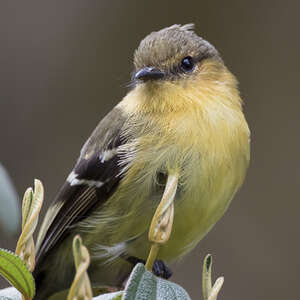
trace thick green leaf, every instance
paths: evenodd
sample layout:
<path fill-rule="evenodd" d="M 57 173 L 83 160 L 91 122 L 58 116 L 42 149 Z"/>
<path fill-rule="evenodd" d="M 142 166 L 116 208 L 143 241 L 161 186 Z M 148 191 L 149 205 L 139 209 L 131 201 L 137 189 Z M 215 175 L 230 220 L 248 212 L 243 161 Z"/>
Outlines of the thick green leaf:
<path fill-rule="evenodd" d="M 144 264 L 137 264 L 133 270 L 128 281 L 126 285 L 122 300 L 140 300 L 144 299 L 163 300 L 190 300 L 190 298 L 186 291 L 181 287 L 174 283 L 157 277 L 150 272 L 146 270 Z"/>
<path fill-rule="evenodd" d="M 22 260 L 18 256 L 11 252 L 7 250 L 0 248 L 0 274 L 8 281 L 18 290 L 22 293 L 26 299 L 33 299 L 35 292 L 35 285 L 33 277 L 31 273 L 27 268 Z"/>

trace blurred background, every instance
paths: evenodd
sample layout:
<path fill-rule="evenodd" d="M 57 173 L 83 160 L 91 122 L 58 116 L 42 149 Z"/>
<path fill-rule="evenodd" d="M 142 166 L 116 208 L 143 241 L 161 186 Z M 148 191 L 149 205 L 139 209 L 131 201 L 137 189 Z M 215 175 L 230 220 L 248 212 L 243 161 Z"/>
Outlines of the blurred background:
<path fill-rule="evenodd" d="M 202 261 L 207 252 L 214 255 L 213 277 L 225 275 L 225 284 L 218 299 L 222 300 L 241 299 L 245 300 L 262 299 L 295 299 L 299 297 L 299 214 L 300 208 L 299 189 L 299 155 L 300 151 L 299 126 L 299 69 L 300 65 L 299 18 L 300 4 L 296 1 L 174 1 L 107 1 L 13 1 L 5 0 L 0 3 L 0 161 L 9 173 L 21 198 L 27 186 L 32 186 L 34 177 L 41 179 L 45 186 L 46 196 L 43 214 L 74 164 L 83 143 L 99 121 L 126 93 L 132 67 L 132 55 L 140 40 L 151 32 L 173 24 L 195 23 L 197 33 L 215 45 L 222 55 L 226 64 L 239 80 L 241 93 L 245 103 L 244 110 L 252 132 L 252 161 L 245 184 L 232 203 L 228 212 L 191 254 L 174 266 L 174 280 L 184 287 L 194 300 L 200 298 Z M 2 229 L 0 233 L 0 247 L 14 249 L 17 240 Z M 2 288 L 7 283 L 0 281 Z"/>

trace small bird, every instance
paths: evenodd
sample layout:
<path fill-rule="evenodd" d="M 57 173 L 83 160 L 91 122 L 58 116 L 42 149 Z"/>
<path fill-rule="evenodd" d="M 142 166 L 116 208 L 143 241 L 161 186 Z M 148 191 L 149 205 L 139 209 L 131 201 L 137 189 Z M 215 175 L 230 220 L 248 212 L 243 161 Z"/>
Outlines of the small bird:
<path fill-rule="evenodd" d="M 176 260 L 191 251 L 221 217 L 244 180 L 250 157 L 249 129 L 242 111 L 242 103 L 235 78 L 227 68 L 216 48 L 195 33 L 193 24 L 175 25 L 150 34 L 143 39 L 134 54 L 134 69 L 130 91 L 102 120 L 84 145 L 76 164 L 47 212 L 40 230 L 37 243 L 35 276 L 37 287 L 36 299 L 45 299 L 53 293 L 70 287 L 75 273 L 72 252 L 72 241 L 76 233 L 80 235 L 91 256 L 91 262 L 88 272 L 93 287 L 104 286 L 121 286 L 136 262 L 146 260 L 151 245 L 148 239 L 149 226 L 155 211 L 162 197 L 168 176 L 176 171 L 178 182 L 174 202 L 174 223 L 169 241 L 161 247 L 154 272 L 166 278 L 170 276 L 170 271 L 165 264 Z"/>

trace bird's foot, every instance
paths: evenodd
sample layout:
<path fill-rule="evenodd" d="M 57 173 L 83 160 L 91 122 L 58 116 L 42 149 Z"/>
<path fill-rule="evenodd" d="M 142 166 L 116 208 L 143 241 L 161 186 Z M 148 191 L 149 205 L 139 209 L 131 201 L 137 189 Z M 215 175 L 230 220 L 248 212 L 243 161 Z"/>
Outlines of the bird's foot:
<path fill-rule="evenodd" d="M 154 264 L 153 265 L 152 270 L 155 275 L 164 279 L 169 279 L 172 275 L 173 273 L 171 269 L 161 260 L 155 260 Z"/>
<path fill-rule="evenodd" d="M 172 275 L 173 272 L 171 270 L 162 260 L 155 260 L 154 265 L 153 263 L 152 271 L 155 275 L 164 279 L 169 279 Z M 134 257 L 132 256 L 127 258 L 127 261 L 134 265 L 138 264 L 136 263 L 141 263 L 145 264 L 146 262 L 145 260 Z"/>

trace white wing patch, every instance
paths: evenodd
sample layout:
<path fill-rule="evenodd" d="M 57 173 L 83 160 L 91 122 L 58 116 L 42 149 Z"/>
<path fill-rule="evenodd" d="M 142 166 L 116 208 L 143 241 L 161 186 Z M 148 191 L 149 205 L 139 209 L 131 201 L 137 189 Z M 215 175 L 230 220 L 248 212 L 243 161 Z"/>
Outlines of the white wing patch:
<path fill-rule="evenodd" d="M 115 149 L 106 150 L 102 151 L 100 155 L 99 154 L 99 158 L 101 162 L 102 163 L 103 163 L 108 160 L 109 160 L 115 156 L 116 154 L 117 156 L 117 148 L 113 148 Z"/>
<path fill-rule="evenodd" d="M 76 174 L 73 170 L 69 175 L 67 179 L 67 182 L 69 182 L 71 186 L 80 185 L 87 185 L 91 187 L 94 187 L 99 188 L 104 185 L 105 182 L 92 180 L 80 179 L 77 178 L 78 174 Z"/>

